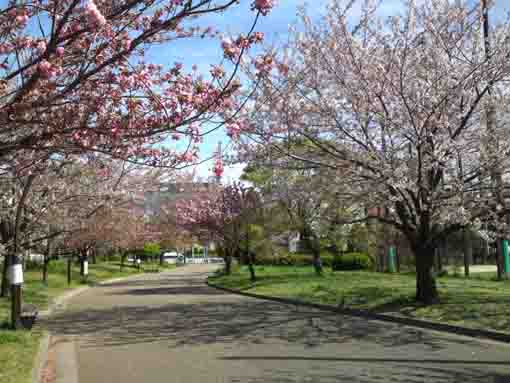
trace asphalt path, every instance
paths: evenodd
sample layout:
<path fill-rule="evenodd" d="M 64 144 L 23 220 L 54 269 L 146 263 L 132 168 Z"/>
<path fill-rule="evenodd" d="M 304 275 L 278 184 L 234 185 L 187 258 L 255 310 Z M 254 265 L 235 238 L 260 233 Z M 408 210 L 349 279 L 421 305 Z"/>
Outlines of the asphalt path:
<path fill-rule="evenodd" d="M 203 383 L 342 382 L 445 382 L 510 383 L 510 346 L 392 324 L 333 314 L 311 309 L 248 298 L 222 292 L 205 285 L 205 279 L 215 266 L 195 265 L 160 274 L 142 275 L 131 279 L 93 288 L 74 298 L 63 311 L 55 313 L 45 324 L 50 330 L 56 351 L 57 383 Z"/>

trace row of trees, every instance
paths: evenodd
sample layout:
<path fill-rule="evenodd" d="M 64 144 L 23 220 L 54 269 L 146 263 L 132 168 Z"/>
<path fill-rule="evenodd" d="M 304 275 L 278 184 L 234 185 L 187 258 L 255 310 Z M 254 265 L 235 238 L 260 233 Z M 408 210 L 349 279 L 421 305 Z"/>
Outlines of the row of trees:
<path fill-rule="evenodd" d="M 7 0 L 0 8 L 0 223 L 4 258 L 3 291 L 5 296 L 7 268 L 19 265 L 21 251 L 45 242 L 49 250 L 51 240 L 65 241 L 85 254 L 99 237 L 129 247 L 141 237 L 142 223 L 116 202 L 130 200 L 122 193 L 134 193 L 134 186 L 143 187 L 144 182 L 136 184 L 137 177 L 146 178 L 148 170 L 139 170 L 131 185 L 124 184 L 131 169 L 130 164 L 172 169 L 188 166 L 198 161 L 199 145 L 204 134 L 229 122 L 239 109 L 240 84 L 236 75 L 242 56 L 251 45 L 262 42 L 263 35 L 254 31 L 257 20 L 271 11 L 273 1 L 255 0 L 252 5 L 254 13 L 253 24 L 248 33 L 231 40 L 225 39 L 221 44 L 228 72 L 221 64 L 212 66 L 210 76 L 204 76 L 195 71 L 187 72 L 181 63 L 156 64 L 145 62 L 145 52 L 154 47 L 169 48 L 178 41 L 185 39 L 219 37 L 215 26 L 202 25 L 205 16 L 223 12 L 239 4 L 234 0 L 131 1 L 73 0 L 16 1 Z M 20 285 L 12 285 L 14 327 L 21 308 Z"/>

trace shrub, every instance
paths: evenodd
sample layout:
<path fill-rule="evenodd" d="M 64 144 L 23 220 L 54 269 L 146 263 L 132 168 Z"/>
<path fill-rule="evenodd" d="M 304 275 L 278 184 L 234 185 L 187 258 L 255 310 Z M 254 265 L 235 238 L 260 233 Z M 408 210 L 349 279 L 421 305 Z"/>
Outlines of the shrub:
<path fill-rule="evenodd" d="M 362 270 L 371 269 L 373 265 L 373 261 L 369 255 L 364 253 L 345 253 L 345 254 L 334 256 L 332 264 L 332 268 L 334 271 L 347 270 Z"/>
<path fill-rule="evenodd" d="M 270 266 L 270 265 L 277 266 L 298 266 L 296 267 L 313 266 L 313 255 L 309 254 L 281 252 L 274 256 L 265 254 L 261 255 L 257 254 L 255 258 L 255 265 Z M 321 252 L 321 258 L 323 266 L 327 267 L 331 267 L 333 262 L 333 256 L 328 252 Z"/>
<path fill-rule="evenodd" d="M 121 255 L 117 253 L 114 254 L 109 256 L 108 257 L 108 261 L 111 262 L 120 262 L 121 260 Z"/>
<path fill-rule="evenodd" d="M 149 242 L 144 244 L 144 255 L 147 257 L 158 257 L 161 251 L 160 246 L 158 243 L 153 243 Z"/>

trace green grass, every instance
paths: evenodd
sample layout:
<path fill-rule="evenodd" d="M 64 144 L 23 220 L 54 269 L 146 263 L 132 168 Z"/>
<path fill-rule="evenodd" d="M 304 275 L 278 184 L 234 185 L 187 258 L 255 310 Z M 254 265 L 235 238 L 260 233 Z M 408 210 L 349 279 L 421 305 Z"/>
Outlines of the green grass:
<path fill-rule="evenodd" d="M 139 273 L 137 269 L 128 265 L 120 272 L 119 262 L 100 262 L 89 265 L 89 275 L 86 282 L 81 281 L 78 264 L 72 266 L 72 285 L 67 285 L 67 264 L 63 261 L 52 261 L 49 268 L 48 285 L 41 283 L 41 270 L 30 270 L 25 273 L 25 283 L 23 287 L 23 302 L 36 305 L 39 311 L 46 309 L 53 299 L 67 290 L 89 284 L 94 284 L 104 280 L 132 275 Z M 10 300 L 0 297 L 0 383 L 27 383 L 31 381 L 31 372 L 42 334 L 41 330 L 37 329 L 30 331 L 12 331 L 8 329 L 8 323 L 10 316 Z M 151 271 L 156 269 L 156 265 L 142 265 L 143 270 Z"/>
<path fill-rule="evenodd" d="M 510 282 L 495 282 L 492 275 L 475 275 L 469 279 L 458 277 L 442 277 L 437 280 L 441 303 L 430 306 L 415 305 L 413 298 L 415 293 L 415 277 L 412 273 L 398 274 L 391 274 L 362 271 L 348 272 L 336 272 L 326 271 L 323 277 L 316 276 L 311 268 L 299 267 L 267 267 L 257 267 L 258 280 L 253 285 L 249 280 L 248 270 L 244 267 L 236 271 L 230 276 L 218 276 L 211 278 L 211 282 L 227 287 L 260 294 L 298 299 L 309 302 L 338 306 L 343 301 L 345 306 L 403 315 L 435 321 L 449 323 L 473 328 L 488 329 L 510 333 Z"/>

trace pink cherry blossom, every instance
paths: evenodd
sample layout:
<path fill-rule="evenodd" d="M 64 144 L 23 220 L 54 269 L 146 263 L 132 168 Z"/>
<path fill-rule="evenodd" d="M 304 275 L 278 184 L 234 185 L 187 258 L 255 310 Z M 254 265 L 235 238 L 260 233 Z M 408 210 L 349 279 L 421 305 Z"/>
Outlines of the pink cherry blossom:
<path fill-rule="evenodd" d="M 236 60 L 239 56 L 241 52 L 241 50 L 239 46 L 238 46 L 229 39 L 224 39 L 221 44 L 225 57 L 231 59 Z"/>
<path fill-rule="evenodd" d="M 29 19 L 29 17 L 25 14 L 21 15 L 16 16 L 16 23 L 19 25 L 23 25 L 27 23 Z"/>
<path fill-rule="evenodd" d="M 86 6 L 85 7 L 85 13 L 89 22 L 92 26 L 97 26 L 101 27 L 106 25 L 107 22 L 105 18 L 99 10 L 93 0 L 89 0 Z"/>
<path fill-rule="evenodd" d="M 53 77 L 56 73 L 54 68 L 51 63 L 46 60 L 42 60 L 38 65 L 38 68 L 40 73 L 42 77 L 47 78 Z"/>
<path fill-rule="evenodd" d="M 213 65 L 211 70 L 210 71 L 211 74 L 213 78 L 218 79 L 220 79 L 224 77 L 225 75 L 225 71 L 222 66 L 217 65 Z"/>
<path fill-rule="evenodd" d="M 240 135 L 242 130 L 240 125 L 239 124 L 234 122 L 235 123 L 230 123 L 226 125 L 227 135 L 232 138 L 238 138 Z"/>
<path fill-rule="evenodd" d="M 252 9 L 258 10 L 261 14 L 266 15 L 270 12 L 270 11 L 275 5 L 276 1 L 274 0 L 255 0 L 252 4 Z"/>
<path fill-rule="evenodd" d="M 224 168 L 222 163 L 216 163 L 213 169 L 213 171 L 216 177 L 220 177 L 222 176 L 224 172 Z"/>

